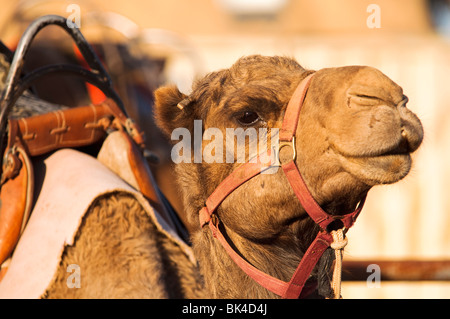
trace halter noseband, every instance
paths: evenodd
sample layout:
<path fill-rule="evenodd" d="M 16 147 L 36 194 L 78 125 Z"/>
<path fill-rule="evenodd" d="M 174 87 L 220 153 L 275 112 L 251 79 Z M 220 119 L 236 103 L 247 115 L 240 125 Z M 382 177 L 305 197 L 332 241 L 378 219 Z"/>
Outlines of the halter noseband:
<path fill-rule="evenodd" d="M 322 210 L 309 191 L 295 163 L 296 156 L 295 141 L 294 137 L 297 127 L 300 111 L 313 76 L 311 73 L 299 84 L 289 102 L 285 113 L 279 137 L 279 151 L 283 147 L 292 146 L 293 158 L 281 166 L 294 192 L 304 209 L 313 220 L 321 228 L 314 240 L 305 253 L 289 282 L 282 281 L 261 271 L 242 258 L 229 244 L 219 229 L 219 219 L 215 211 L 225 198 L 237 188 L 253 177 L 270 168 L 271 163 L 263 163 L 259 160 L 246 163 L 236 169 L 222 181 L 206 201 L 206 205 L 199 211 L 200 227 L 208 224 L 214 237 L 217 238 L 233 261 L 249 276 L 259 284 L 274 293 L 284 298 L 300 298 L 305 297 L 315 289 L 316 285 L 307 288 L 306 282 L 315 266 L 326 249 L 332 245 L 334 234 L 327 229 L 329 224 L 339 219 L 343 226 L 341 235 L 352 226 L 363 207 L 365 195 L 354 212 L 343 215 L 335 216 L 329 214 Z"/>

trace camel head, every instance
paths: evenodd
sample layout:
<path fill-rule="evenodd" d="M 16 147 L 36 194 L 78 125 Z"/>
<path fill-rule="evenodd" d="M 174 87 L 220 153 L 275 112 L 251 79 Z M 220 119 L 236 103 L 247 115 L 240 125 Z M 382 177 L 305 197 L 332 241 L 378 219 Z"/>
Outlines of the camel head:
<path fill-rule="evenodd" d="M 316 70 L 301 110 L 295 135 L 296 143 L 296 164 L 315 200 L 329 214 L 344 214 L 353 211 L 361 199 L 373 185 L 394 183 L 406 176 L 411 168 L 411 155 L 421 144 L 423 133 L 420 121 L 406 106 L 407 99 L 401 88 L 378 70 L 363 66 L 350 66 Z M 170 137 L 176 128 L 183 128 L 190 133 L 191 160 L 177 164 L 176 169 L 190 222 L 198 226 L 198 211 L 221 181 L 240 165 L 239 161 L 225 161 L 226 154 L 231 152 L 237 159 L 237 149 L 227 149 L 226 128 L 266 128 L 270 131 L 281 127 L 285 109 L 296 87 L 307 75 L 315 72 L 303 68 L 293 59 L 278 57 L 248 56 L 240 59 L 230 68 L 209 74 L 195 83 L 191 94 L 185 95 L 173 86 L 160 88 L 156 92 L 155 117 L 160 128 Z M 317 230 L 308 218 L 285 177 L 280 170 L 270 174 L 260 174 L 242 185 L 225 199 L 217 212 L 228 236 L 245 257 L 261 270 L 271 273 L 283 280 L 288 280 L 292 272 Z M 216 128 L 221 131 L 225 149 L 221 163 L 204 160 L 195 162 L 195 133 L 205 133 L 210 128 Z M 280 161 L 293 154 L 280 149 Z M 209 235 L 206 229 L 193 236 L 199 239 Z M 250 147 L 246 144 L 246 159 L 250 158 Z M 201 120 L 201 128 L 195 127 L 195 120 Z M 209 252 L 209 258 L 218 258 L 215 253 Z M 202 144 L 202 150 L 209 146 Z M 209 271 L 215 272 L 213 265 Z M 278 264 L 282 269 L 273 267 Z"/>

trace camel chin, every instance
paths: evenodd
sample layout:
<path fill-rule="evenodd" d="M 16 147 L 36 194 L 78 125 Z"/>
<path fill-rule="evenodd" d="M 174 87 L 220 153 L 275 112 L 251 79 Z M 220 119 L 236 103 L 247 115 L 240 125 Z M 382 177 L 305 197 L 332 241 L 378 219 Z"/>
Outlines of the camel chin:
<path fill-rule="evenodd" d="M 339 158 L 344 169 L 349 173 L 366 184 L 372 186 L 380 184 L 392 184 L 404 178 L 410 171 L 412 161 L 409 153 L 402 154 L 389 154 L 374 156 L 353 157 L 340 155 Z"/>

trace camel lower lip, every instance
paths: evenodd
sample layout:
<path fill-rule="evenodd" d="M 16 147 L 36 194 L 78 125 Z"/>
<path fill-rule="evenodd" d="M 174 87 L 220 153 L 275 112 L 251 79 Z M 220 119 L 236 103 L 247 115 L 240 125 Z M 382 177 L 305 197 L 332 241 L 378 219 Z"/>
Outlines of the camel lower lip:
<path fill-rule="evenodd" d="M 344 169 L 356 177 L 366 182 L 370 185 L 383 184 L 390 184 L 398 181 L 407 175 L 411 166 L 411 158 L 409 154 L 393 154 L 391 155 L 385 155 L 361 157 L 341 157 Z"/>

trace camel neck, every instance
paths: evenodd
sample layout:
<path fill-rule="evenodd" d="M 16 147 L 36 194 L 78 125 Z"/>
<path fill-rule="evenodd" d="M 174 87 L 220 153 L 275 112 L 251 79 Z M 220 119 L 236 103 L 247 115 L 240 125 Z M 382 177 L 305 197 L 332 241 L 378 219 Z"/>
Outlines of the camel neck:
<path fill-rule="evenodd" d="M 212 237 L 209 231 L 198 233 L 194 241 L 194 247 L 196 255 L 199 259 L 200 267 L 205 280 L 206 288 L 210 297 L 219 298 L 277 298 L 279 297 L 261 286 L 243 272 L 232 260 L 217 240 Z M 222 230 L 228 241 L 241 256 L 254 266 L 263 272 L 269 275 L 284 281 L 289 281 L 300 261 L 304 253 L 302 242 L 307 241 L 306 238 L 297 238 L 293 239 L 287 234 L 264 243 L 260 242 L 255 242 L 245 238 L 224 227 Z M 315 237 L 312 233 L 310 237 Z M 293 241 L 298 243 L 293 245 Z"/>

